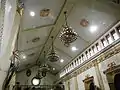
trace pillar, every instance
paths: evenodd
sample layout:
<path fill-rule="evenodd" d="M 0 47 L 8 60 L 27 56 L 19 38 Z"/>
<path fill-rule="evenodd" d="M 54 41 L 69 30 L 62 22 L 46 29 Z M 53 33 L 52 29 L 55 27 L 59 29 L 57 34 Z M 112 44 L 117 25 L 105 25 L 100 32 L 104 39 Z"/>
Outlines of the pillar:
<path fill-rule="evenodd" d="M 105 90 L 102 78 L 99 68 L 98 64 L 95 64 L 95 69 L 98 80 L 99 86 L 100 86 L 100 90 Z"/>

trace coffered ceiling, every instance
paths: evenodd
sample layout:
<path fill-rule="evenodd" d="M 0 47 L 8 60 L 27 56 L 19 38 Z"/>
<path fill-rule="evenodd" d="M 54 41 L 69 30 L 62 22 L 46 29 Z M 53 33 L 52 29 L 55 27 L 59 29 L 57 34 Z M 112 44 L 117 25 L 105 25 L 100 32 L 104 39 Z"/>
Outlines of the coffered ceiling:
<path fill-rule="evenodd" d="M 19 36 L 18 41 L 18 49 L 23 53 L 26 55 L 26 59 L 21 60 L 20 70 L 22 70 L 30 66 L 36 65 L 36 61 L 40 61 L 41 62 L 44 60 L 43 55 L 44 57 L 43 52 L 46 51 L 46 56 L 49 52 L 51 47 L 51 36 L 54 36 L 54 45 L 56 52 L 59 56 L 60 60 L 54 63 L 52 63 L 48 61 L 47 62 L 51 67 L 56 68 L 54 72 L 58 72 L 66 65 L 72 60 L 86 48 L 91 44 L 104 33 L 115 23 L 120 19 L 120 5 L 114 3 L 110 1 L 94 0 L 50 0 L 52 1 L 46 0 L 23 0 L 24 5 L 24 12 L 23 16 L 21 20 L 21 24 Z M 68 47 L 64 46 L 64 44 L 60 41 L 59 36 L 59 35 L 62 30 L 62 28 L 61 28 L 64 23 L 64 16 L 63 12 L 65 11 L 69 12 L 68 13 L 68 24 L 79 34 L 78 39 L 74 42 Z M 44 9 L 49 9 L 49 13 L 48 16 L 43 17 L 40 15 L 40 11 Z M 31 12 L 35 14 L 32 16 L 30 15 Z M 60 62 L 61 59 L 65 60 L 63 61 L 65 62 Z M 85 26 L 80 23 L 86 23 Z M 72 50 L 72 48 L 76 48 L 76 50 Z M 82 22 L 82 20 L 84 21 L 86 22 Z"/>

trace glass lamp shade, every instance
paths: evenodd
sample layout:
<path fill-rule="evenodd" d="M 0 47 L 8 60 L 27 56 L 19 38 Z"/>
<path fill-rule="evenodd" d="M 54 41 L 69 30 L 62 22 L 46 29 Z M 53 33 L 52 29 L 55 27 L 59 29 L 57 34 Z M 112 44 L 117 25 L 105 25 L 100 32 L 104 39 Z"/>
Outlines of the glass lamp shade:
<path fill-rule="evenodd" d="M 41 79 L 37 77 L 33 77 L 32 81 L 31 81 L 33 86 L 34 84 L 36 86 L 40 84 L 41 80 Z"/>

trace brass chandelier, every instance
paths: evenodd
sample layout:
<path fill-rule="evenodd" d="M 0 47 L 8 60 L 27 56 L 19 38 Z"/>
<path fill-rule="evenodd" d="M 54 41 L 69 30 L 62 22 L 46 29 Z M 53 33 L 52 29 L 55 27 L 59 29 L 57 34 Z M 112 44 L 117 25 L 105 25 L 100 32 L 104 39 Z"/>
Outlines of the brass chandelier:
<path fill-rule="evenodd" d="M 50 69 L 48 65 L 45 63 L 44 63 L 39 67 L 39 71 L 37 72 L 41 72 L 42 75 L 40 76 L 45 77 L 47 73 Z"/>
<path fill-rule="evenodd" d="M 71 28 L 73 27 L 68 26 L 67 19 L 67 14 L 66 16 L 67 12 L 66 11 L 64 12 L 65 18 L 65 25 L 63 25 L 62 29 L 63 29 L 60 35 L 60 37 L 61 41 L 65 44 L 64 45 L 68 47 L 70 44 L 71 43 L 72 43 L 76 40 L 78 36 L 76 32 Z"/>
<path fill-rule="evenodd" d="M 45 50 L 44 53 L 44 59 L 45 59 L 43 63 L 41 63 L 43 64 L 39 66 L 39 71 L 37 72 L 41 72 L 42 75 L 40 76 L 45 77 L 46 75 L 46 74 L 50 69 L 46 62 L 45 54 Z"/>
<path fill-rule="evenodd" d="M 59 59 L 59 57 L 56 53 L 54 49 L 53 42 L 53 36 L 51 37 L 52 39 L 52 48 L 50 53 L 47 58 L 49 61 L 54 62 L 58 61 Z"/>

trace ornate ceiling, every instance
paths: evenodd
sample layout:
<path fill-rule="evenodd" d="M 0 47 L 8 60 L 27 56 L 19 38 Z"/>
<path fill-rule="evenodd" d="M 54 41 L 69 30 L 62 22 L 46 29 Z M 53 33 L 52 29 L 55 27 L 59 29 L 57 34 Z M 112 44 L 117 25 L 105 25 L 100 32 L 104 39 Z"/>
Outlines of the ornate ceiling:
<path fill-rule="evenodd" d="M 120 19 L 120 5 L 114 3 L 110 1 L 96 0 L 50 0 L 52 1 L 46 0 L 23 0 L 24 6 L 24 12 L 23 16 L 21 20 L 21 24 L 18 41 L 18 50 L 19 50 L 26 55 L 26 59 L 21 60 L 21 63 L 20 70 L 22 70 L 30 66 L 31 66 L 35 65 L 37 61 L 43 62 L 41 61 L 45 60 L 43 57 L 44 51 L 48 52 L 46 53 L 48 54 L 51 48 L 52 41 L 50 36 L 54 36 L 54 46 L 57 54 L 59 55 L 60 59 L 59 61 L 52 63 L 48 61 L 49 66 L 56 68 L 54 72 L 58 72 L 66 65 L 72 60 L 80 53 L 91 44 L 104 33 L 115 23 Z M 78 39 L 74 42 L 68 47 L 64 46 L 64 44 L 60 41 L 59 36 L 61 29 L 61 28 L 64 23 L 64 11 L 68 11 L 68 22 L 71 27 L 79 34 Z M 61 59 L 65 60 L 63 61 L 65 62 L 60 62 Z M 32 13 L 33 16 L 29 15 Z"/>

